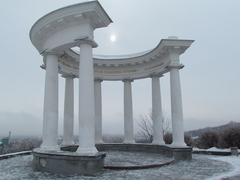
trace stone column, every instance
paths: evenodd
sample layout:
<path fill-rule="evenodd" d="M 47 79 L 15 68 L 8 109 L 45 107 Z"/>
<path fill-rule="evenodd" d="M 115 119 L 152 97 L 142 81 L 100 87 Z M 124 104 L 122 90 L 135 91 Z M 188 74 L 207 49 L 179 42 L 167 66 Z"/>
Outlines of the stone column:
<path fill-rule="evenodd" d="M 179 62 L 179 56 L 177 52 L 171 52 L 170 56 L 171 64 L 169 65 L 170 75 L 170 79 L 171 99 L 171 105 L 172 123 L 172 127 L 173 141 L 172 145 L 174 146 L 181 147 L 185 147 L 186 145 L 184 141 L 184 130 L 183 117 L 182 98 L 181 89 L 180 78 L 179 69 L 183 68 L 183 64 L 182 66 Z"/>
<path fill-rule="evenodd" d="M 97 149 L 95 147 L 95 108 L 94 85 L 94 76 L 93 57 L 92 50 L 93 46 L 96 47 L 96 43 L 94 41 L 90 40 L 79 40 L 78 43 L 80 47 L 80 52 L 79 75 L 79 147 L 77 151 L 80 153 L 85 154 L 93 154 L 97 153 Z"/>
<path fill-rule="evenodd" d="M 73 145 L 74 143 L 74 135 L 73 131 L 74 125 L 74 75 L 63 75 L 63 76 L 65 79 L 65 91 L 64 110 L 64 118 L 63 141 L 62 145 L 65 146 Z"/>
<path fill-rule="evenodd" d="M 152 76 L 152 111 L 153 129 L 153 144 L 161 144 L 161 145 L 165 144 L 163 138 L 163 117 L 161 99 L 161 94 L 160 85 L 160 81 L 158 76 Z"/>
<path fill-rule="evenodd" d="M 45 86 L 44 105 L 43 120 L 43 137 L 41 147 L 42 149 L 51 150 L 57 150 L 58 148 L 57 139 L 58 141 L 58 57 L 56 54 L 48 52 L 44 54 L 44 59 L 46 63 L 46 67 Z"/>
<path fill-rule="evenodd" d="M 133 113 L 132 96 L 132 89 L 131 84 L 132 80 L 125 80 L 123 81 L 124 83 L 124 143 L 134 143 L 134 130 L 133 117 Z"/>
<path fill-rule="evenodd" d="M 94 84 L 95 96 L 95 142 L 96 144 L 103 143 L 102 134 L 102 99 L 101 86 L 102 80 L 98 79 L 96 79 Z"/>

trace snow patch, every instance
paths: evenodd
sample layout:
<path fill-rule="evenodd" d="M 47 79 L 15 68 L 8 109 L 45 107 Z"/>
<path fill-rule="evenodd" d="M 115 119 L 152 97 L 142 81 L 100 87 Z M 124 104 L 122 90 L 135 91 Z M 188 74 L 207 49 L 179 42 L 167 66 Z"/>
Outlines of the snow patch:
<path fill-rule="evenodd" d="M 221 161 L 226 162 L 232 165 L 232 170 L 230 172 L 221 174 L 215 177 L 212 177 L 207 180 L 218 180 L 224 178 L 230 177 L 238 175 L 240 175 L 240 157 L 238 156 L 217 156 L 219 157 L 213 156 L 215 157 L 209 157 L 209 159 Z"/>
<path fill-rule="evenodd" d="M 211 147 L 213 148 L 205 149 L 193 148 L 193 151 L 204 151 L 217 152 L 231 152 L 230 148 L 226 149 L 220 149 L 215 147 Z"/>

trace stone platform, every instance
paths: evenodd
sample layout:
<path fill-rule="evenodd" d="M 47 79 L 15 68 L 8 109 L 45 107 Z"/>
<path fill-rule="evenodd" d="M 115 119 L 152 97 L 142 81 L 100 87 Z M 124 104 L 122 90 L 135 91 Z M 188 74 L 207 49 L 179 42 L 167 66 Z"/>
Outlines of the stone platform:
<path fill-rule="evenodd" d="M 107 155 L 105 159 L 104 165 L 104 169 L 111 170 L 140 170 L 147 169 L 158 168 L 169 165 L 173 163 L 173 158 L 164 155 L 153 153 L 139 152 L 119 151 L 105 151 Z"/>
<path fill-rule="evenodd" d="M 33 152 L 33 169 L 37 171 L 48 172 L 56 174 L 71 175 L 95 175 L 99 173 L 103 170 L 104 164 L 104 159 L 106 155 L 105 153 L 100 152 L 93 155 L 94 154 L 80 154 L 76 152 L 58 151 L 46 151 L 39 149 L 34 149 Z"/>
<path fill-rule="evenodd" d="M 120 165 L 116 165 L 104 166 L 104 159 L 107 154 L 103 152 L 114 151 L 130 152 L 132 153 L 137 152 L 146 153 L 150 153 L 158 155 L 163 155 L 167 157 L 174 158 L 174 161 L 191 160 L 192 158 L 192 148 L 188 147 L 181 148 L 164 145 L 144 144 L 137 143 L 133 144 L 123 144 L 96 144 L 96 148 L 97 148 L 99 152 L 95 154 L 80 154 L 76 152 L 78 145 L 69 146 L 65 147 L 61 147 L 61 150 L 57 151 L 49 151 L 43 150 L 38 148 L 33 150 L 33 166 L 34 170 L 53 173 L 57 174 L 70 175 L 95 175 L 102 171 L 104 167 L 108 169 L 144 169 L 148 168 L 159 167 L 170 164 L 172 161 L 156 162 L 148 164 L 136 164 L 124 166 Z"/>
<path fill-rule="evenodd" d="M 190 147 L 174 147 L 170 145 L 162 145 L 150 144 L 136 143 L 132 144 L 118 143 L 105 143 L 101 144 L 96 144 L 96 148 L 101 152 L 108 151 L 123 151 L 136 152 L 140 152 L 153 153 L 160 154 L 164 155 L 168 157 L 173 157 L 175 161 L 187 160 L 191 160 L 192 158 L 192 148 Z M 62 147 L 61 150 L 65 151 L 69 151 L 74 152 L 77 150 L 78 146 L 79 145 L 72 145 L 74 146 Z"/>

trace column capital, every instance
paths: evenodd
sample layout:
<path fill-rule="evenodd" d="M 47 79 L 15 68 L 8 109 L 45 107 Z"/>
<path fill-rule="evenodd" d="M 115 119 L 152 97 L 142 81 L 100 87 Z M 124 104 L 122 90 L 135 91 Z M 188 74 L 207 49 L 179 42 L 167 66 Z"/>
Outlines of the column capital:
<path fill-rule="evenodd" d="M 53 55 L 60 56 L 61 54 L 61 53 L 56 51 L 45 49 L 47 50 L 43 50 L 40 54 L 45 57 L 45 56 L 49 55 Z"/>
<path fill-rule="evenodd" d="M 164 76 L 163 74 L 156 74 L 152 73 L 154 74 L 150 74 L 150 78 L 152 78 L 156 77 L 160 78 Z"/>
<path fill-rule="evenodd" d="M 124 79 L 121 81 L 126 82 L 130 82 L 130 83 L 134 81 L 133 79 Z"/>
<path fill-rule="evenodd" d="M 99 78 L 95 78 L 94 81 L 97 82 L 101 82 L 99 83 L 103 82 L 103 80 Z"/>
<path fill-rule="evenodd" d="M 46 64 L 42 64 L 40 67 L 40 68 L 45 69 L 46 69 Z"/>
<path fill-rule="evenodd" d="M 182 50 L 181 47 L 175 46 L 173 47 L 169 47 L 168 50 L 169 54 L 179 55 L 177 56 L 179 56 Z"/>
<path fill-rule="evenodd" d="M 44 53 L 42 53 L 43 57 L 43 64 L 39 67 L 46 70 L 47 68 L 47 62 L 49 59 L 53 60 L 51 59 L 56 59 L 57 60 L 57 64 L 59 60 L 59 58 L 58 58 L 60 54 L 56 53 L 57 52 L 48 51 L 44 51 Z M 61 69 L 60 65 L 58 64 L 58 71 L 62 70 Z M 53 55 L 52 56 L 52 57 L 49 56 Z"/>
<path fill-rule="evenodd" d="M 98 47 L 98 45 L 94 40 L 89 38 L 90 37 L 82 37 L 84 38 L 75 39 L 76 45 L 79 46 L 82 44 L 88 44 L 92 46 L 94 48 Z"/>
<path fill-rule="evenodd" d="M 61 77 L 66 78 L 72 79 L 76 78 L 76 75 L 72 74 L 67 74 L 65 73 L 61 75 L 63 76 Z"/>
<path fill-rule="evenodd" d="M 184 68 L 184 65 L 182 64 L 171 64 L 167 66 L 168 71 L 169 70 L 174 69 L 180 69 Z"/>
<path fill-rule="evenodd" d="M 180 48 L 177 47 L 173 47 L 168 49 L 169 53 L 169 59 L 170 63 L 169 64 L 173 66 L 176 66 L 181 64 L 180 61 Z"/>

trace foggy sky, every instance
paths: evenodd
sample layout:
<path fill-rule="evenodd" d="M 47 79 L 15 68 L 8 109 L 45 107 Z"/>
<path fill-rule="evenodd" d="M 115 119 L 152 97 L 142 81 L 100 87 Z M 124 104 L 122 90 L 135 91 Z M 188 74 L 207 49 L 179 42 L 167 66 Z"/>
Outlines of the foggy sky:
<path fill-rule="evenodd" d="M 100 46 L 94 50 L 94 54 L 107 54 L 114 55 L 136 53 L 154 48 L 163 37 L 176 36 L 183 39 L 194 39 L 194 43 L 181 58 L 181 62 L 186 66 L 181 71 L 181 79 L 185 125 L 185 130 L 222 124 L 231 121 L 240 121 L 240 71 L 239 46 L 240 38 L 240 1 L 234 0 L 203 0 L 199 1 L 187 0 L 98 0 L 114 22 L 109 27 L 95 31 L 95 40 Z M 10 129 L 13 135 L 41 135 L 42 127 L 42 115 L 45 72 L 39 67 L 42 63 L 42 58 L 30 42 L 29 31 L 34 22 L 47 13 L 61 7 L 72 4 L 82 2 L 78 0 L 10 0 L 0 2 L 0 50 L 1 54 L 0 67 L 0 136 L 7 134 Z M 104 134 L 116 134 L 123 133 L 123 82 L 103 82 L 102 90 L 103 106 L 103 122 Z M 133 81 L 133 94 L 134 118 L 136 125 L 141 115 L 148 114 L 151 110 L 151 79 Z M 170 119 L 170 103 L 169 76 L 167 73 L 161 80 L 162 100 L 164 116 Z M 63 102 L 64 94 L 64 80 L 59 77 L 59 111 L 60 123 L 59 132 L 62 133 Z M 78 109 L 78 83 L 75 79 L 75 134 L 77 133 Z M 116 42 L 110 42 L 110 34 L 114 34 L 118 37 Z"/>

